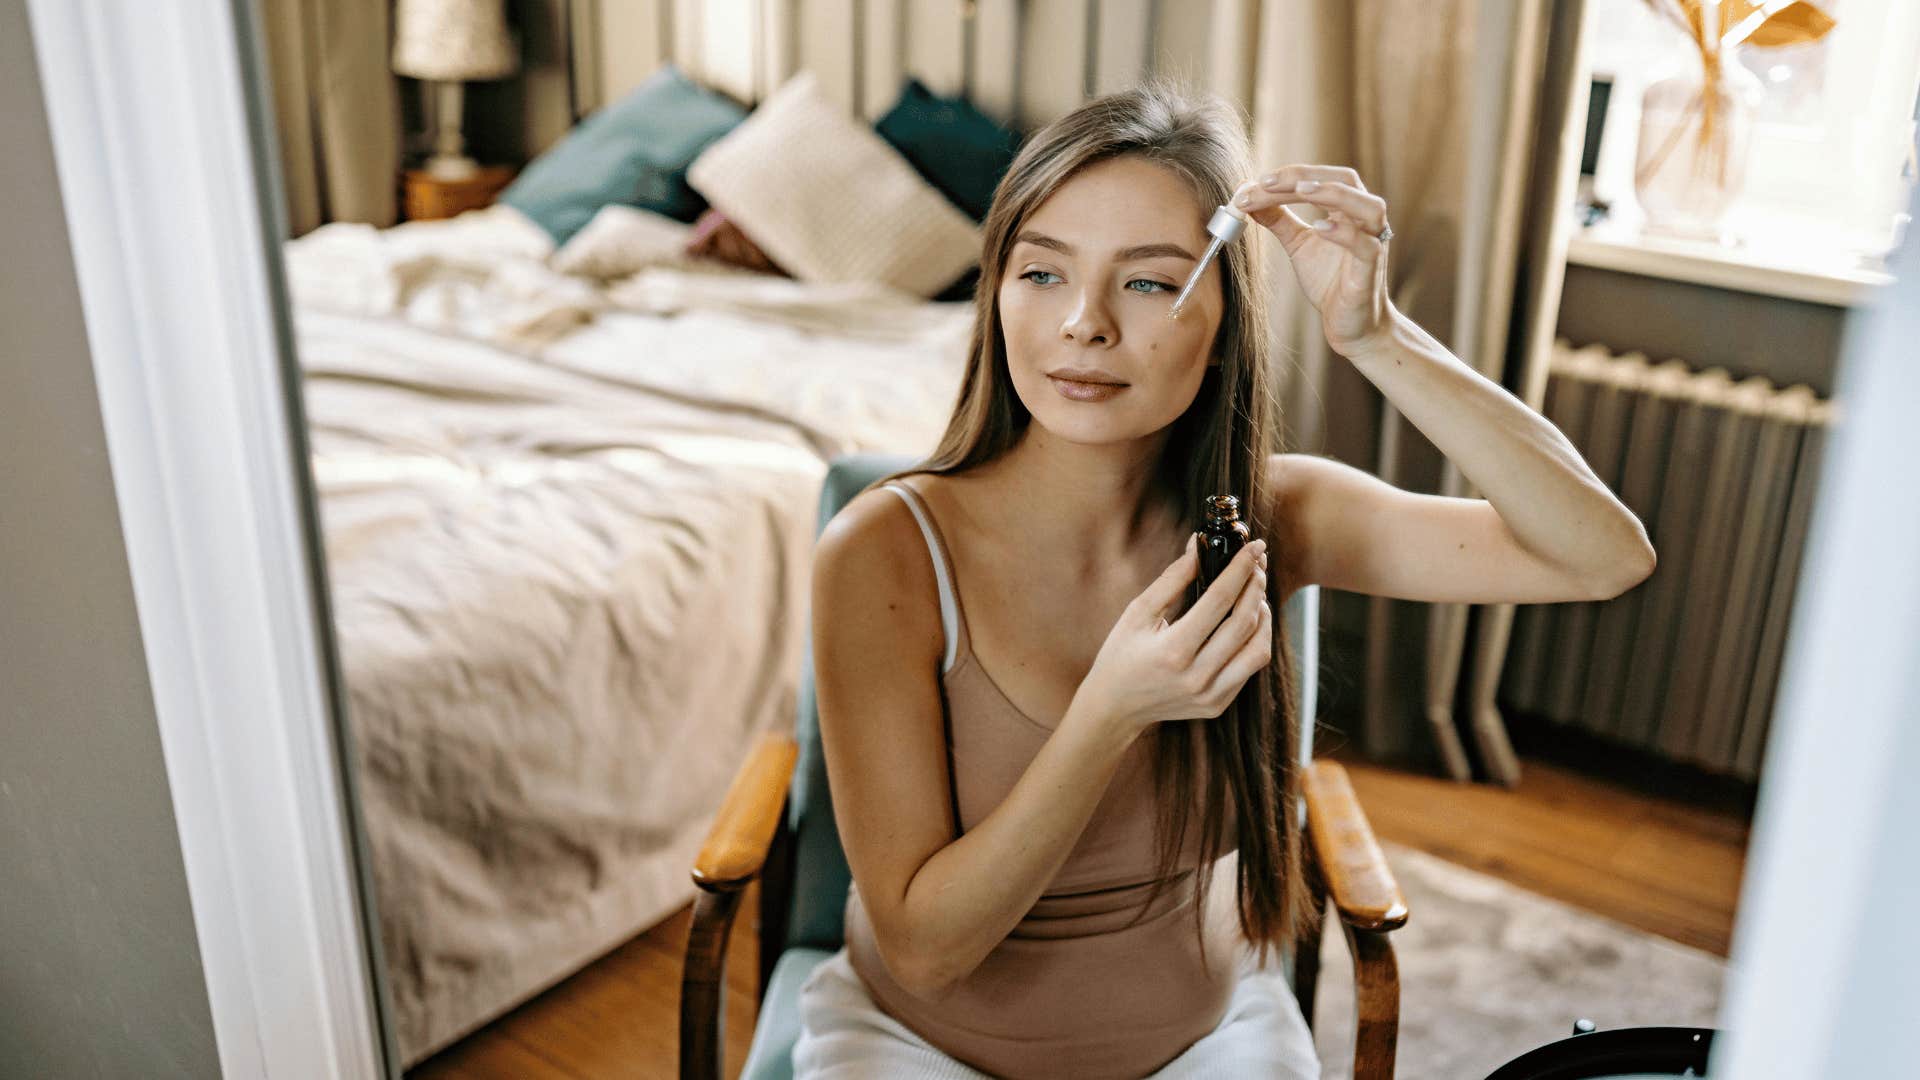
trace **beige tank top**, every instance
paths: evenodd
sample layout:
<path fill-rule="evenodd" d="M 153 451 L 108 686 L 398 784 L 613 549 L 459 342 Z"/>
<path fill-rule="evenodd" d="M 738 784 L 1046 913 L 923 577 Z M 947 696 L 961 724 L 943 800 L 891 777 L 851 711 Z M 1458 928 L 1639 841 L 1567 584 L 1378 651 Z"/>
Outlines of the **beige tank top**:
<path fill-rule="evenodd" d="M 1127 928 L 1152 888 L 1156 868 L 1154 834 L 1156 806 L 1149 737 L 1135 741 L 1060 872 L 1023 920 L 949 996 L 937 1003 L 917 998 L 892 979 L 878 953 L 871 924 L 854 885 L 846 902 L 845 933 L 849 959 L 879 1007 L 953 1058 L 1001 1078 L 1138 1078 L 1154 1072 L 1218 1025 L 1234 987 L 1238 929 L 1229 919 L 1210 914 L 1203 939 L 1194 932 L 1201 815 L 1193 812 L 1181 871 L 1144 917 Z M 934 566 L 946 643 L 941 674 L 952 782 L 962 834 L 998 807 L 1053 731 L 1016 708 L 972 655 L 950 561 L 939 526 L 917 492 L 897 481 L 883 485 L 907 502 L 927 542 Z M 1209 907 L 1219 912 L 1222 896 L 1231 911 L 1231 862 L 1217 867 Z"/>

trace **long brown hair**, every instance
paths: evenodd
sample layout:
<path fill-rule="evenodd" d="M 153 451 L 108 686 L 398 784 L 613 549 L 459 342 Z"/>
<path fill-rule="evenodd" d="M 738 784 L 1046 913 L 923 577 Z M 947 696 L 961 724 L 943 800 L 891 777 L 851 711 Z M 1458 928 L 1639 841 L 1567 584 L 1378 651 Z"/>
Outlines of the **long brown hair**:
<path fill-rule="evenodd" d="M 1243 118 L 1226 101 L 1160 79 L 1090 101 L 1032 134 L 997 187 L 987 216 L 968 365 L 950 424 L 929 458 L 877 482 L 918 473 L 958 473 L 994 458 L 1015 444 L 1031 419 L 1011 380 L 998 307 L 998 290 L 1015 238 L 1028 217 L 1072 176 L 1093 163 L 1133 155 L 1166 167 L 1189 182 L 1201 208 L 1223 205 L 1253 168 Z M 1176 874 L 1195 799 L 1197 750 L 1205 755 L 1206 775 L 1227 780 L 1204 786 L 1196 930 L 1200 930 L 1214 862 L 1223 855 L 1226 799 L 1232 799 L 1239 851 L 1237 893 L 1240 928 L 1264 964 L 1268 947 L 1286 947 L 1316 919 L 1301 867 L 1299 745 L 1296 688 L 1281 606 L 1279 574 L 1267 584 L 1273 619 L 1273 661 L 1246 684 L 1220 718 L 1155 724 L 1155 780 L 1161 807 L 1157 822 L 1159 873 L 1142 915 Z M 1280 445 L 1279 413 L 1269 334 L 1268 277 L 1254 245 L 1263 231 L 1255 228 L 1220 253 L 1225 304 L 1214 347 L 1218 363 L 1210 364 L 1194 402 L 1171 426 L 1158 477 L 1181 498 L 1186 521 L 1202 521 L 1202 499 L 1211 494 L 1236 494 L 1253 536 L 1266 538 L 1277 566 L 1287 537 L 1271 528 L 1264 464 Z"/>

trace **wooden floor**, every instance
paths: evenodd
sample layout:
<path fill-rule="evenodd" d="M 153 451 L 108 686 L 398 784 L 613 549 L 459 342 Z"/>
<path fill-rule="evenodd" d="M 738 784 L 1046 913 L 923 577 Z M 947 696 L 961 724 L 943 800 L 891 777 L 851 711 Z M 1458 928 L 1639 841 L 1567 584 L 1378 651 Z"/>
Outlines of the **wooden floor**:
<path fill-rule="evenodd" d="M 1539 761 L 1529 761 L 1517 789 L 1465 785 L 1367 764 L 1337 751 L 1329 755 L 1347 765 L 1363 806 L 1380 839 L 1414 847 L 1636 927 L 1725 956 L 1729 946 L 1748 833 L 1744 816 L 1638 792 Z M 418 1080 L 489 1078 L 524 1080 L 596 1080 L 675 1076 L 680 969 L 691 906 L 576 975 L 408 1073 Z M 734 929 L 728 967 L 726 1076 L 739 1075 L 751 1037 L 755 951 L 750 918 L 758 896 L 750 891 Z"/>

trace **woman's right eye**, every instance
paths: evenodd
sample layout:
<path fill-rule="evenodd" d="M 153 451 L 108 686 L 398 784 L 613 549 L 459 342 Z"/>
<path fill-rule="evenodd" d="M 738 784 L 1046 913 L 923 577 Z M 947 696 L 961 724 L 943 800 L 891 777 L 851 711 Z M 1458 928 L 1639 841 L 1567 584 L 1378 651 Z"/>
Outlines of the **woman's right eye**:
<path fill-rule="evenodd" d="M 1041 270 L 1033 270 L 1022 274 L 1021 278 L 1027 280 L 1033 280 L 1036 275 L 1053 278 L 1057 278 L 1059 276 L 1047 271 Z M 1034 281 L 1033 283 L 1037 285 L 1044 285 L 1049 282 Z"/>

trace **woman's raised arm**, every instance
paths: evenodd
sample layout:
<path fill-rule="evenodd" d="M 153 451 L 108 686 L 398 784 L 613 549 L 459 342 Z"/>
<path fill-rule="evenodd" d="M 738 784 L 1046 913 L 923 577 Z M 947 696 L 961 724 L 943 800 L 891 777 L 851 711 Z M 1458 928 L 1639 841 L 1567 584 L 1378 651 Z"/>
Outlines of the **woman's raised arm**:
<path fill-rule="evenodd" d="M 1605 599 L 1617 595 L 1651 575 L 1657 558 L 1640 521 L 1596 476 L 1562 432 L 1508 391 L 1469 366 L 1390 303 L 1386 285 L 1388 210 L 1350 168 L 1292 164 L 1239 187 L 1234 202 L 1281 239 L 1303 291 L 1318 309 L 1330 348 L 1349 359 L 1486 497 L 1466 499 L 1408 493 L 1339 463 L 1307 458 L 1273 464 L 1275 485 L 1292 508 L 1299 534 L 1300 579 L 1345 590 L 1411 599 L 1483 603 Z M 1307 202 L 1328 212 L 1310 227 L 1289 208 Z"/>

